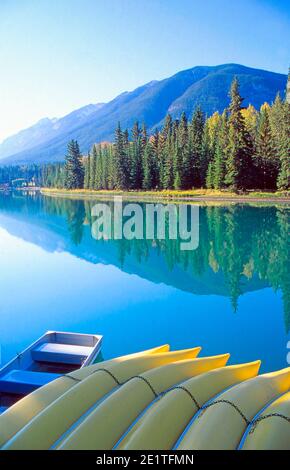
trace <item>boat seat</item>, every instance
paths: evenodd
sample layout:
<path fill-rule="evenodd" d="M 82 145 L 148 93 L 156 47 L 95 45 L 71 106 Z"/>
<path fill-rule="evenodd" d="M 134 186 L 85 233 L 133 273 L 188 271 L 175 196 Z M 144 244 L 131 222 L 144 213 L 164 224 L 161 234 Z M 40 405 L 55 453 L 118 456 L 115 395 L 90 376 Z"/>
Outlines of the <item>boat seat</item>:
<path fill-rule="evenodd" d="M 85 359 L 90 355 L 93 350 L 93 347 L 82 346 L 76 345 L 56 343 L 43 343 L 35 348 L 31 353 L 33 360 L 40 362 L 47 362 L 69 364 L 78 365 L 82 365 Z"/>
<path fill-rule="evenodd" d="M 60 374 L 40 372 L 36 372 L 19 370 L 12 370 L 7 372 L 4 376 L 0 377 L 0 392 L 19 394 L 25 394 L 30 393 L 36 389 L 54 380 L 60 376 Z"/>

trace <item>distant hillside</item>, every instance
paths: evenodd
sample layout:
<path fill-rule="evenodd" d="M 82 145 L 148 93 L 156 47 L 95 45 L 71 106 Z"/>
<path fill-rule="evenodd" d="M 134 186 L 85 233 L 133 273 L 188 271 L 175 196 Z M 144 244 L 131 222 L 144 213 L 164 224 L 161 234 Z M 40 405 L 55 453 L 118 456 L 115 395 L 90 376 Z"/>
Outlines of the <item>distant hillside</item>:
<path fill-rule="evenodd" d="M 4 140 L 0 146 L 0 159 L 7 157 L 14 154 L 28 150 L 43 143 L 53 139 L 60 135 L 71 131 L 86 122 L 89 116 L 98 110 L 105 104 L 100 103 L 98 104 L 90 104 L 76 110 L 61 118 L 43 118 L 31 127 L 23 130 L 16 134 Z"/>
<path fill-rule="evenodd" d="M 78 140 L 82 151 L 86 152 L 94 142 L 109 141 L 113 139 L 116 124 L 119 120 L 123 127 L 131 127 L 136 119 L 140 122 L 145 121 L 150 131 L 160 126 L 168 111 L 174 117 L 178 117 L 184 110 L 189 117 L 196 106 L 200 104 L 206 114 L 211 114 L 215 111 L 222 111 L 229 103 L 228 90 L 233 79 L 236 75 L 240 82 L 241 95 L 245 98 L 244 105 L 252 104 L 258 108 L 266 101 L 272 103 L 278 91 L 284 97 L 286 87 L 287 75 L 251 68 L 236 64 L 226 64 L 218 66 L 198 66 L 188 70 L 182 71 L 169 78 L 159 81 L 152 81 L 130 92 L 124 92 L 108 103 L 103 105 L 92 105 L 82 108 L 55 122 L 45 123 L 40 122 L 34 126 L 6 140 L 0 147 L 1 164 L 52 162 L 62 160 L 65 154 L 67 142 L 73 138 Z M 55 130 L 55 124 L 65 123 Z M 95 109 L 89 106 L 98 106 Z M 82 111 L 87 110 L 87 114 Z"/>

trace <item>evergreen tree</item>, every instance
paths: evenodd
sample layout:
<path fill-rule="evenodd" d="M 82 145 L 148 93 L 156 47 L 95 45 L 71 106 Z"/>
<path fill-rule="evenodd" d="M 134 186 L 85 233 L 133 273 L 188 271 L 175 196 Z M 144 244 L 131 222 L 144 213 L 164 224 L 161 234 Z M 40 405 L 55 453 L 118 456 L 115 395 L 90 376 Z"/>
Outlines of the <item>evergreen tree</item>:
<path fill-rule="evenodd" d="M 95 189 L 95 177 L 96 171 L 97 153 L 97 149 L 96 145 L 93 145 L 92 153 L 90 159 L 90 171 L 89 188 L 91 189 Z"/>
<path fill-rule="evenodd" d="M 200 106 L 198 106 L 193 114 L 190 129 L 190 150 L 191 182 L 190 187 L 199 187 L 204 185 L 205 181 L 206 174 L 208 162 L 208 148 L 204 148 L 207 146 L 208 142 L 206 142 L 207 136 L 204 135 L 205 131 L 205 120 L 204 115 Z"/>
<path fill-rule="evenodd" d="M 86 160 L 85 167 L 84 187 L 85 189 L 89 189 L 90 187 L 90 177 L 91 161 L 90 152 L 88 152 L 88 156 Z"/>
<path fill-rule="evenodd" d="M 182 186 L 180 174 L 178 171 L 175 175 L 174 180 L 174 188 L 175 190 L 179 190 L 182 189 Z"/>
<path fill-rule="evenodd" d="M 277 188 L 281 190 L 289 188 L 290 183 L 289 178 L 290 180 L 290 155 L 289 157 L 290 147 L 290 105 L 287 101 L 283 102 L 279 94 L 277 94 L 276 98 L 269 112 L 269 115 L 272 133 L 274 140 L 275 153 L 278 159 L 278 163 L 279 169 L 278 168 Z"/>
<path fill-rule="evenodd" d="M 173 156 L 173 176 L 172 174 L 173 182 L 173 186 L 176 190 L 180 189 L 184 187 L 183 173 L 184 169 L 183 167 L 184 161 L 184 155 L 183 148 L 179 146 L 178 142 L 176 142 L 173 136 L 172 148 Z"/>
<path fill-rule="evenodd" d="M 180 164 L 178 170 L 177 168 L 179 180 L 174 184 L 175 188 L 177 185 L 186 189 L 191 188 L 192 177 L 192 173 L 191 156 L 189 150 L 188 122 L 187 119 L 186 114 L 183 112 L 181 116 L 178 128 L 178 147 L 177 151 L 179 155 Z M 177 176 L 175 173 L 175 177 Z"/>
<path fill-rule="evenodd" d="M 141 141 L 142 155 L 144 155 L 146 145 L 148 140 L 147 129 L 146 125 L 147 124 L 143 123 L 141 131 Z"/>
<path fill-rule="evenodd" d="M 118 123 L 118 126 L 115 132 L 114 157 L 116 169 L 116 176 L 115 185 L 117 189 L 127 190 L 130 186 L 130 176 L 127 159 L 127 152 L 126 154 L 127 147 L 126 134 L 125 137 L 121 129 L 120 123 Z"/>
<path fill-rule="evenodd" d="M 163 175 L 163 181 L 162 183 L 163 189 L 172 189 L 174 185 L 174 175 L 173 171 L 174 167 L 174 159 L 175 147 L 174 142 L 175 144 L 174 134 L 172 133 L 173 134 L 168 134 L 166 140 L 164 150 L 164 159 L 163 166 L 164 164 Z"/>
<path fill-rule="evenodd" d="M 81 158 L 78 142 L 74 140 L 71 140 L 68 145 L 67 154 L 65 160 L 65 180 L 64 184 L 66 189 L 79 189 L 83 188 L 84 180 L 84 170 Z"/>
<path fill-rule="evenodd" d="M 251 173 L 251 159 L 249 149 L 249 136 L 246 129 L 243 116 L 241 111 L 243 107 L 241 107 L 243 99 L 239 92 L 239 83 L 236 78 L 232 83 L 230 92 L 231 102 L 229 108 L 229 137 L 228 156 L 226 164 L 226 169 L 225 182 L 228 187 L 235 190 L 238 189 L 243 189 L 248 186 Z"/>
<path fill-rule="evenodd" d="M 279 151 L 280 168 L 277 180 L 277 188 L 280 190 L 286 190 L 290 188 L 290 105 L 286 100 L 283 107 L 283 125 L 279 143 L 278 147 Z"/>
<path fill-rule="evenodd" d="M 173 161 L 170 154 L 170 145 L 172 130 L 172 118 L 170 114 L 168 114 L 165 119 L 164 125 L 159 137 L 159 165 L 160 185 L 160 189 L 166 189 L 171 182 L 172 178 L 171 179 L 171 174 L 170 165 Z"/>
<path fill-rule="evenodd" d="M 235 130 L 233 126 L 230 126 L 229 131 L 229 138 L 228 157 L 226 163 L 225 185 L 231 189 L 236 190 L 239 185 L 239 161 L 237 157 L 237 140 L 235 134 Z"/>
<path fill-rule="evenodd" d="M 220 142 L 218 142 L 216 146 L 215 151 L 214 159 L 212 165 L 212 184 L 215 189 L 219 189 L 223 188 L 224 184 L 225 171 L 224 158 L 223 150 Z"/>
<path fill-rule="evenodd" d="M 213 169 L 212 166 L 213 154 L 211 146 L 209 130 L 208 122 L 205 123 L 204 129 L 201 148 L 201 157 L 203 164 L 205 168 L 205 173 L 206 175 L 204 179 L 205 181 L 201 184 L 204 186 L 205 184 L 207 188 L 211 188 L 213 183 L 212 177 L 212 173 Z M 201 187 L 200 176 L 200 165 L 198 168 L 197 164 L 194 168 L 195 173 L 194 182 L 193 186 L 197 187 Z"/>
<path fill-rule="evenodd" d="M 271 130 L 268 107 L 263 106 L 260 111 L 256 135 L 254 162 L 255 166 L 256 186 L 262 189 L 274 189 L 276 185 L 276 181 L 278 172 L 278 161 L 275 157 L 275 150 L 274 141 Z"/>
<path fill-rule="evenodd" d="M 157 155 L 158 161 L 157 159 L 159 181 L 158 186 L 159 189 L 164 189 L 165 175 L 165 170 L 166 150 L 166 141 L 163 132 L 160 132 L 160 134 L 158 134 L 158 148 Z"/>
<path fill-rule="evenodd" d="M 102 188 L 107 190 L 108 189 L 109 173 L 109 161 L 108 148 L 105 144 L 102 150 L 102 170 L 103 168 L 102 175 Z"/>
<path fill-rule="evenodd" d="M 116 173 L 115 161 L 114 156 L 114 150 L 112 145 L 108 145 L 107 147 L 106 145 L 106 153 L 107 173 L 108 177 L 107 186 L 109 190 L 115 189 Z"/>
<path fill-rule="evenodd" d="M 206 188 L 208 189 L 212 189 L 214 186 L 213 167 L 213 163 L 214 162 L 210 161 L 208 166 L 206 178 Z"/>
<path fill-rule="evenodd" d="M 103 189 L 103 168 L 102 149 L 100 144 L 97 148 L 96 157 L 95 177 L 95 180 L 94 185 L 95 189 L 99 190 Z"/>
<path fill-rule="evenodd" d="M 143 184 L 142 186 L 144 190 L 149 190 L 153 188 L 154 188 L 154 182 L 156 181 L 155 174 L 154 152 L 151 144 L 149 140 L 146 144 L 144 153 L 143 166 Z"/>
<path fill-rule="evenodd" d="M 142 186 L 142 155 L 143 151 L 142 134 L 139 125 L 138 121 L 136 121 L 133 127 L 132 132 L 132 149 L 130 161 L 131 162 L 130 175 L 131 181 L 131 185 L 130 185 L 132 189 L 140 189 Z"/>
<path fill-rule="evenodd" d="M 161 179 L 161 166 L 160 151 L 159 153 L 160 147 L 160 136 L 158 130 L 155 130 L 151 140 L 152 148 L 154 153 L 155 169 L 155 186 L 160 189 L 161 187 L 160 183 Z"/>

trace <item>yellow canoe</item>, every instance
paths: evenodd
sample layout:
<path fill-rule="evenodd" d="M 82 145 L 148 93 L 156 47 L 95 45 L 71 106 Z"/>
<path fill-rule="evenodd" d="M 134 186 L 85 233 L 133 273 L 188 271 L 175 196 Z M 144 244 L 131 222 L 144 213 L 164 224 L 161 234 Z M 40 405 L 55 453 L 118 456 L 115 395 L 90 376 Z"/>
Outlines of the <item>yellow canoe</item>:
<path fill-rule="evenodd" d="M 288 391 L 290 387 L 290 367 L 281 371 L 265 374 L 252 379 L 235 386 L 222 394 L 207 407 L 203 411 L 194 421 L 177 448 L 179 449 L 212 450 L 232 450 L 236 449 L 240 442 L 247 426 L 261 408 L 262 408 L 274 398 L 284 392 Z"/>
<path fill-rule="evenodd" d="M 148 370 L 177 361 L 195 357 L 200 352 L 200 347 L 173 352 L 165 352 L 133 356 L 126 360 L 114 360 L 87 367 L 84 376 L 83 369 L 57 380 L 68 380 L 74 383 L 59 396 L 55 398 L 53 383 L 58 387 L 57 381 L 51 383 L 51 390 L 44 390 L 45 400 L 51 403 L 47 405 L 31 419 L 7 442 L 3 445 L 3 449 L 49 449 L 72 426 L 80 419 L 106 395 L 133 376 L 138 375 Z M 21 400 L 18 404 L 17 417 L 21 412 Z M 22 403 L 24 414 L 27 410 L 27 403 Z M 11 435 L 11 429 L 9 433 L 3 431 L 4 436 Z M 0 426 L 2 426 L 1 418 L 5 418 L 5 412 L 0 418 Z M 53 395 L 53 400 L 48 399 L 51 391 Z M 72 380 L 72 377 L 81 381 Z M 29 404 L 34 406 L 33 401 Z"/>
<path fill-rule="evenodd" d="M 79 383 L 78 381 L 83 379 L 99 368 L 104 368 L 111 364 L 117 364 L 146 355 L 157 354 L 161 354 L 169 351 L 169 345 L 165 344 L 151 349 L 121 357 L 86 367 L 73 372 L 68 376 L 64 376 L 36 390 L 15 404 L 0 416 L 0 448 L 12 437 L 20 430 L 31 420 L 44 409 L 66 392 L 74 387 Z"/>
<path fill-rule="evenodd" d="M 134 378 L 118 389 L 104 401 L 94 410 L 88 416 L 63 442 L 58 448 L 61 449 L 112 449 L 118 440 L 140 413 L 161 393 L 178 382 L 188 379 L 188 378 L 224 364 L 228 358 L 228 355 L 223 355 L 207 358 L 203 358 L 192 360 L 187 360 L 156 368 L 142 374 L 140 377 Z"/>
<path fill-rule="evenodd" d="M 278 398 L 269 405 L 264 410 L 254 421 L 252 425 L 250 425 L 246 438 L 241 448 L 244 450 L 290 450 L 290 392 L 287 392 Z"/>
<path fill-rule="evenodd" d="M 226 366 L 230 354 L 197 358 L 200 351 L 199 347 L 178 351 L 169 351 L 169 345 L 163 345 L 156 348 L 117 358 L 80 369 L 49 383 L 24 398 L 0 415 L 0 448 L 6 450 L 51 449 L 62 450 L 85 449 L 129 449 L 181 449 L 290 449 L 290 368 L 258 376 L 260 361 L 244 364 Z"/>
<path fill-rule="evenodd" d="M 203 374 L 183 382 L 181 387 L 178 385 L 158 400 L 144 413 L 119 444 L 117 448 L 121 450 L 150 450 L 154 449 L 161 450 L 171 450 L 194 414 L 200 409 L 200 407 L 212 397 L 227 388 L 242 381 L 247 380 L 257 375 L 260 365 L 260 360 L 252 363 L 222 367 Z"/>

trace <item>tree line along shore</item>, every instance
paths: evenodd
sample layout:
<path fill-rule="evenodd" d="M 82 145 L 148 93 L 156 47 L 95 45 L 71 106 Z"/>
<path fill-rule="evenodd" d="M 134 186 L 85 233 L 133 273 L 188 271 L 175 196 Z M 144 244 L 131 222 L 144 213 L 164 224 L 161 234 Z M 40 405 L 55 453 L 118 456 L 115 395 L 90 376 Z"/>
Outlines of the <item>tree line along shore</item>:
<path fill-rule="evenodd" d="M 240 94 L 238 80 L 234 79 L 230 89 L 230 106 L 221 114 L 217 112 L 207 118 L 200 107 L 195 109 L 190 121 L 184 112 L 178 121 L 167 115 L 163 127 L 149 134 L 145 122 L 141 127 L 137 121 L 130 132 L 121 128 L 121 123 L 117 125 L 114 142 L 95 144 L 86 157 L 82 155 L 77 141 L 73 140 L 69 142 L 65 162 L 45 165 L 22 168 L 28 178 L 32 178 L 42 187 L 64 190 L 94 191 L 157 192 L 169 196 L 184 192 L 184 196 L 196 196 L 200 188 L 205 188 L 203 195 L 212 195 L 223 194 L 234 197 L 235 193 L 248 192 L 254 197 L 266 197 L 265 191 L 272 193 L 276 191 L 286 194 L 290 184 L 290 104 L 288 99 L 282 100 L 278 94 L 273 104 L 264 103 L 258 111 L 251 105 L 244 109 L 242 105 L 243 99 Z M 22 167 L 1 167 L 0 172 L 0 183 L 12 175 L 18 177 Z M 264 193 L 252 193 L 255 189 Z"/>

